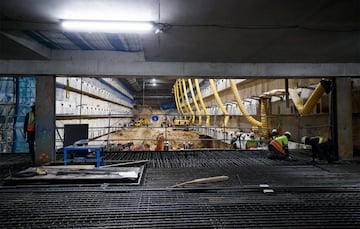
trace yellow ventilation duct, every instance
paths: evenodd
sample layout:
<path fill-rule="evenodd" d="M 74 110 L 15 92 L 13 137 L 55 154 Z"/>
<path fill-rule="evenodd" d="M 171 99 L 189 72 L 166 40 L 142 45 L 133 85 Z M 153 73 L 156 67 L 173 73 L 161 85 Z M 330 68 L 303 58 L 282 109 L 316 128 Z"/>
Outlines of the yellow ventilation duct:
<path fill-rule="evenodd" d="M 179 82 L 178 78 L 175 82 L 175 84 L 174 89 L 175 87 L 174 93 L 177 106 L 179 112 L 183 117 L 184 115 L 184 111 L 183 113 L 182 106 L 180 101 L 179 90 L 179 84 L 178 80 Z"/>
<path fill-rule="evenodd" d="M 261 98 L 261 120 L 263 137 L 267 138 L 269 137 L 269 133 L 267 117 L 267 98 Z"/>
<path fill-rule="evenodd" d="M 216 89 L 216 87 L 213 79 L 209 79 L 210 85 L 212 89 L 213 93 L 218 105 L 219 105 L 219 106 L 225 117 L 224 118 L 224 127 L 228 127 L 227 126 L 229 120 L 229 116 L 228 113 L 223 104 L 220 98 Z"/>
<path fill-rule="evenodd" d="M 181 99 L 183 104 L 182 105 L 186 111 L 187 115 L 188 114 L 191 112 L 187 109 L 189 108 L 187 107 L 184 95 L 182 81 L 180 78 L 178 82 L 179 83 L 179 87 Z"/>
<path fill-rule="evenodd" d="M 203 101 L 202 94 L 201 96 L 201 91 L 199 85 L 198 79 L 194 79 L 195 85 L 197 92 L 197 93 L 199 100 L 200 103 L 202 108 L 203 109 L 206 116 L 206 125 L 207 127 L 210 126 L 210 116 Z"/>
<path fill-rule="evenodd" d="M 176 81 L 173 86 L 174 98 L 177 110 L 180 115 L 180 111 L 177 98 L 176 85 Z"/>
<path fill-rule="evenodd" d="M 185 79 L 182 79 L 183 88 L 185 100 L 186 100 L 186 104 L 188 108 L 188 109 L 192 116 L 191 115 L 191 119 L 192 121 L 190 122 L 194 123 L 195 121 L 195 115 L 191 107 L 187 93 L 186 84 Z"/>
<path fill-rule="evenodd" d="M 190 79 L 188 79 L 189 89 L 192 97 L 192 101 L 193 101 L 195 107 L 198 114 L 199 124 L 200 126 L 202 123 L 202 117 L 200 113 L 200 109 L 198 105 L 197 100 L 194 93 L 193 89 L 192 80 Z"/>
<path fill-rule="evenodd" d="M 306 115 L 311 113 L 316 104 L 322 96 L 324 92 L 329 93 L 331 89 L 331 82 L 327 80 L 321 80 L 319 84 L 317 85 L 315 89 L 306 102 L 304 106 L 303 103 L 301 99 L 297 93 L 295 89 L 289 89 L 289 94 L 292 100 L 300 115 Z"/>
<path fill-rule="evenodd" d="M 250 116 L 248 112 L 243 104 L 243 103 L 240 97 L 236 86 L 233 80 L 231 78 L 230 80 L 230 84 L 233 94 L 238 105 L 240 110 L 245 117 L 248 122 L 254 126 L 262 127 L 262 123 L 256 120 L 251 116 Z"/>

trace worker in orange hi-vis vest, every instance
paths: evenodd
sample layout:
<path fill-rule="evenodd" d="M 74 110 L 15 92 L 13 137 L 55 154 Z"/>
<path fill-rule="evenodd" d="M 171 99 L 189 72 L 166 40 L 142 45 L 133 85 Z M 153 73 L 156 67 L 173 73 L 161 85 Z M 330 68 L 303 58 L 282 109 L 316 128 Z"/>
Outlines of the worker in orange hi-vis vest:
<path fill-rule="evenodd" d="M 157 137 L 157 139 L 156 137 L 157 143 L 155 149 L 155 151 L 163 151 L 164 149 L 164 137 L 163 133 L 160 133 Z"/>
<path fill-rule="evenodd" d="M 29 145 L 29 151 L 33 165 L 35 165 L 35 105 L 34 103 L 31 107 L 31 111 L 27 113 L 25 118 L 24 125 L 24 130 L 25 138 Z"/>
<path fill-rule="evenodd" d="M 282 135 L 270 141 L 269 146 L 268 145 L 269 151 L 268 158 L 270 159 L 274 159 L 283 160 L 288 158 L 289 156 L 288 144 L 288 140 L 291 138 L 291 134 L 289 131 L 285 131 L 284 135 Z"/>

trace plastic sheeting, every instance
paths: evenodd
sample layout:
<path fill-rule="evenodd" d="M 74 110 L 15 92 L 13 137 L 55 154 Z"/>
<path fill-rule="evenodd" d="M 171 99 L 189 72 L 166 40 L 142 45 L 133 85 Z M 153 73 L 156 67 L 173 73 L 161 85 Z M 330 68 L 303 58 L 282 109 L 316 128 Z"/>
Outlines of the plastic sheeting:
<path fill-rule="evenodd" d="M 6 153 L 10 151 L 13 144 L 12 138 L 13 136 L 12 132 L 13 130 L 13 126 L 15 111 L 15 89 L 14 78 L 10 77 L 0 77 L 0 105 L 1 103 L 0 110 L 0 153 Z"/>

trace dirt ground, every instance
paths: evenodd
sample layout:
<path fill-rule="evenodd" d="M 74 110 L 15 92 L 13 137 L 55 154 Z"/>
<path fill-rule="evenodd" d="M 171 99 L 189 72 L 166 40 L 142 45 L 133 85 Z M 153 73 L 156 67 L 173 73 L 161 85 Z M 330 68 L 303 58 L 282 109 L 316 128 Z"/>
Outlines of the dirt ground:
<path fill-rule="evenodd" d="M 133 142 L 133 144 L 130 148 L 130 150 L 148 150 L 152 151 L 159 147 L 159 143 L 157 139 L 161 134 L 164 141 L 169 143 L 169 150 L 179 150 L 183 149 L 188 145 L 192 149 L 209 148 L 209 138 L 202 136 L 196 131 L 190 129 L 178 128 L 174 128 L 171 116 L 167 116 L 167 118 L 170 127 L 163 128 L 161 125 L 166 116 L 162 110 L 142 109 L 140 110 L 136 110 L 136 117 L 140 118 L 144 118 L 148 120 L 147 125 L 138 127 L 132 126 L 125 129 L 112 133 L 109 137 L 109 141 L 111 145 L 126 144 L 129 142 Z M 151 118 L 155 114 L 159 117 L 159 121 L 152 121 Z M 164 146 L 160 144 L 161 149 Z"/>
<path fill-rule="evenodd" d="M 191 148 L 205 148 L 207 143 L 203 143 L 198 132 L 191 130 L 180 129 L 176 129 L 171 127 L 166 128 L 138 127 L 130 127 L 114 133 L 110 134 L 109 140 L 111 144 L 126 144 L 129 142 L 133 142 L 133 146 L 131 146 L 131 150 L 155 150 L 156 146 L 158 143 L 157 139 L 159 135 L 163 135 L 164 140 L 169 142 L 169 150 L 178 150 L 184 148 L 184 143 L 188 143 Z"/>

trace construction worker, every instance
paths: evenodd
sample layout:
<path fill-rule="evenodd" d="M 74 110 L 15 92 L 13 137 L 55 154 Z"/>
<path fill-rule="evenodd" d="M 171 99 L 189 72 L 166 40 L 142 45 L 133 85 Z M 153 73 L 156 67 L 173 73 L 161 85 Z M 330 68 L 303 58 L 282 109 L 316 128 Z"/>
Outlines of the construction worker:
<path fill-rule="evenodd" d="M 279 136 L 279 133 L 277 129 L 275 127 L 273 130 L 272 128 L 271 134 L 271 138 L 274 139 Z"/>
<path fill-rule="evenodd" d="M 335 142 L 334 142 L 329 139 L 327 141 L 321 136 L 316 136 L 312 137 L 304 136 L 301 140 L 302 144 L 310 145 L 312 148 L 312 161 L 314 162 L 316 157 L 318 157 L 320 161 L 321 160 L 327 160 L 330 164 L 330 162 L 338 160 L 338 156 L 336 152 L 337 146 L 336 148 Z"/>
<path fill-rule="evenodd" d="M 236 134 L 237 141 L 236 142 L 237 144 L 236 145 L 238 149 L 245 149 L 245 141 L 246 135 L 241 129 L 239 133 L 238 131 Z"/>
<path fill-rule="evenodd" d="M 29 151 L 33 165 L 35 165 L 35 104 L 32 104 L 31 109 L 31 111 L 26 114 L 24 122 L 24 132 L 25 138 L 29 145 Z"/>
<path fill-rule="evenodd" d="M 269 151 L 268 158 L 271 159 L 275 159 L 284 160 L 288 158 L 289 157 L 288 142 L 291 137 L 291 133 L 288 131 L 287 130 L 284 134 L 284 135 L 276 137 L 275 139 L 271 140 L 268 147 L 270 152 Z"/>
<path fill-rule="evenodd" d="M 155 146 L 155 151 L 163 151 L 164 149 L 164 141 L 165 139 L 163 133 L 159 133 L 156 139 L 157 141 L 156 148 Z"/>
<path fill-rule="evenodd" d="M 238 149 L 237 144 L 237 136 L 231 135 L 230 148 L 233 149 Z"/>
<path fill-rule="evenodd" d="M 257 148 L 258 144 L 258 142 L 255 138 L 255 134 L 254 133 L 250 133 L 249 138 L 246 142 L 246 149 L 252 149 Z"/>

